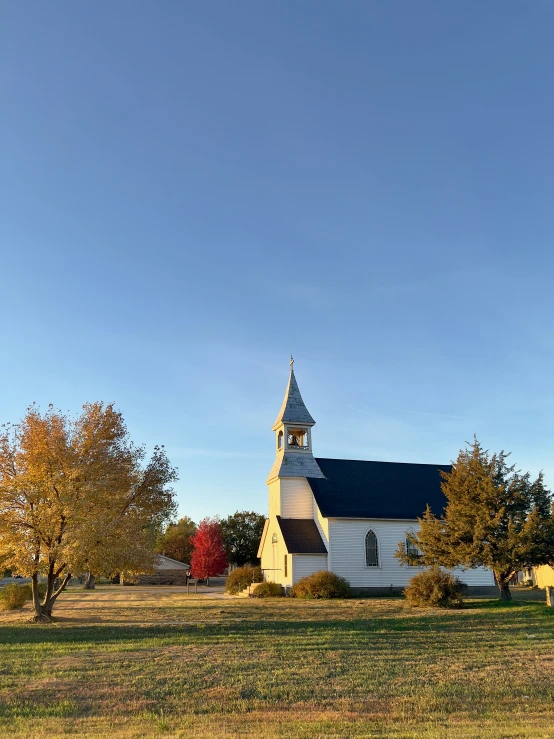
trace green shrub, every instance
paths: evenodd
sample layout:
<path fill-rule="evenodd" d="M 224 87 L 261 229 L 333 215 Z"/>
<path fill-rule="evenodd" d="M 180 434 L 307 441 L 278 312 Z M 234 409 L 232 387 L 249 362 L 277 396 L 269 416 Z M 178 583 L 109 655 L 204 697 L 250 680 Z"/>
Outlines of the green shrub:
<path fill-rule="evenodd" d="M 22 608 L 29 599 L 29 593 L 30 589 L 28 585 L 20 586 L 14 583 L 7 586 L 0 590 L 0 608 L 3 610 L 12 610 Z"/>
<path fill-rule="evenodd" d="M 257 566 L 246 565 L 235 569 L 228 575 L 226 583 L 226 592 L 235 595 L 239 593 L 251 584 L 254 583 L 261 583 L 263 579 L 261 568 Z"/>
<path fill-rule="evenodd" d="M 31 583 L 27 583 L 20 585 L 13 583 L 0 590 L 0 609 L 5 610 L 12 610 L 23 607 L 26 602 L 32 600 L 32 587 Z M 41 599 L 43 599 L 47 591 L 47 583 L 43 582 L 38 582 L 38 592 Z"/>
<path fill-rule="evenodd" d="M 37 584 L 38 594 L 42 600 L 46 594 L 47 590 L 47 582 L 38 582 Z M 27 583 L 18 587 L 24 589 L 27 594 L 28 600 L 32 600 L 32 583 Z"/>
<path fill-rule="evenodd" d="M 31 583 L 26 583 L 22 585 L 17 586 L 25 593 L 26 600 L 32 600 L 32 587 Z"/>
<path fill-rule="evenodd" d="M 43 599 L 46 594 L 47 590 L 47 582 L 39 582 L 37 585 L 38 593 L 40 598 Z M 21 587 L 28 587 L 28 599 L 32 601 L 32 588 L 31 583 L 26 584 L 26 585 Z"/>
<path fill-rule="evenodd" d="M 462 597 L 468 588 L 461 581 L 450 574 L 437 568 L 431 568 L 415 575 L 404 590 L 404 594 L 409 604 L 418 607 L 433 607 L 452 608 L 463 607 Z"/>
<path fill-rule="evenodd" d="M 271 582 L 262 582 L 255 587 L 252 591 L 251 596 L 256 598 L 275 597 L 279 597 L 283 595 L 282 588 L 279 584 Z"/>
<path fill-rule="evenodd" d="M 311 575 L 303 578 L 291 588 L 291 595 L 294 597 L 310 599 L 327 598 L 346 598 L 350 596 L 350 586 L 346 579 L 342 578 L 331 572 L 322 570 Z"/>

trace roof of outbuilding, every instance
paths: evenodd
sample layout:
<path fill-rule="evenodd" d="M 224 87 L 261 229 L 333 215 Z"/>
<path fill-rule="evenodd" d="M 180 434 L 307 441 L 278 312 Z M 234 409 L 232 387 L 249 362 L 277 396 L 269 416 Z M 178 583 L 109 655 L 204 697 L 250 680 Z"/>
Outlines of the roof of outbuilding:
<path fill-rule="evenodd" d="M 296 423 L 310 425 L 315 425 L 315 421 L 308 411 L 301 396 L 297 382 L 292 367 L 290 371 L 289 381 L 285 393 L 284 400 L 276 420 L 273 426 L 273 431 L 281 423 Z"/>
<path fill-rule="evenodd" d="M 277 516 L 277 520 L 283 536 L 287 550 L 291 554 L 327 554 L 327 550 L 314 520 L 312 519 L 290 519 Z"/>
<path fill-rule="evenodd" d="M 186 569 L 190 568 L 190 564 L 184 563 L 181 561 L 176 560 L 167 556 L 168 555 L 162 554 L 157 554 L 158 560 L 162 560 L 179 565 L 180 566 L 176 569 L 183 568 L 181 569 Z"/>
<path fill-rule="evenodd" d="M 307 478 L 320 511 L 323 517 L 356 518 L 416 519 L 424 513 L 426 506 L 430 505 L 435 514 L 441 514 L 446 504 L 446 499 L 441 489 L 440 471 L 451 472 L 451 465 L 420 464 L 315 458 L 325 479 Z"/>

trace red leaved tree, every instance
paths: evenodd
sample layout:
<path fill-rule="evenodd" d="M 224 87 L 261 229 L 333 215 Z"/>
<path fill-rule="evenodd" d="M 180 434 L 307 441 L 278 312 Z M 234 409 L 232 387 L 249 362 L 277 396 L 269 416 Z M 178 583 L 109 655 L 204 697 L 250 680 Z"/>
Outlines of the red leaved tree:
<path fill-rule="evenodd" d="M 221 533 L 221 525 L 218 518 L 205 518 L 199 524 L 196 532 L 190 540 L 194 547 L 191 562 L 191 572 L 193 577 L 206 579 L 223 573 L 228 564 L 228 559 L 225 550 Z"/>

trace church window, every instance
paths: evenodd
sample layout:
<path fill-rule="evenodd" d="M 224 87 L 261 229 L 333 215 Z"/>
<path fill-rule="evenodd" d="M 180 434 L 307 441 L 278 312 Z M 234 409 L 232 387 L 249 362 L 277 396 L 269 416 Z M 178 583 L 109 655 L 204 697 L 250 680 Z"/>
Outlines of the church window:
<path fill-rule="evenodd" d="M 277 534 L 275 533 L 273 533 L 272 538 L 272 544 L 276 544 L 278 540 L 277 538 Z"/>
<path fill-rule="evenodd" d="M 378 542 L 376 534 L 371 530 L 369 530 L 366 535 L 365 540 L 365 544 L 366 566 L 371 567 L 379 567 Z"/>
<path fill-rule="evenodd" d="M 281 429 L 278 434 L 278 449 L 282 449 L 283 445 L 283 432 Z"/>
<path fill-rule="evenodd" d="M 415 536 L 415 532 L 411 530 L 407 532 L 405 545 L 406 547 L 406 554 L 410 559 L 408 566 L 419 566 L 419 559 L 421 558 L 422 554 L 416 545 L 411 541 L 410 536 Z"/>
<path fill-rule="evenodd" d="M 288 575 L 288 564 L 287 555 L 284 555 L 284 576 L 287 577 Z"/>
<path fill-rule="evenodd" d="M 302 428 L 289 428 L 288 431 L 287 441 L 288 447 L 306 449 L 308 448 L 308 437 L 307 430 Z"/>

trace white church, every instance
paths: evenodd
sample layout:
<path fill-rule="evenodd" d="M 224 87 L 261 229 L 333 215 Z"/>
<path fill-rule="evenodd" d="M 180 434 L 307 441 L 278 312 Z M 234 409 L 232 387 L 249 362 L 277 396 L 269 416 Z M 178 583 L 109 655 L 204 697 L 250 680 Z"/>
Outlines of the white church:
<path fill-rule="evenodd" d="M 312 449 L 312 429 L 315 424 L 302 399 L 294 373 L 292 357 L 290 375 L 282 406 L 272 429 L 275 433 L 276 457 L 266 482 L 269 489 L 269 515 L 266 521 L 258 553 L 265 579 L 290 587 L 303 577 L 321 570 L 329 570 L 346 579 L 355 591 L 377 594 L 399 593 L 420 567 L 401 565 L 394 555 L 400 541 L 408 547 L 407 532 L 418 530 L 418 522 L 428 503 L 436 514 L 440 514 L 447 501 L 441 489 L 440 470 L 451 471 L 451 465 L 441 465 L 315 458 Z M 490 569 L 476 568 L 469 570 L 454 570 L 454 574 L 467 584 L 471 593 L 495 593 L 494 577 Z"/>

